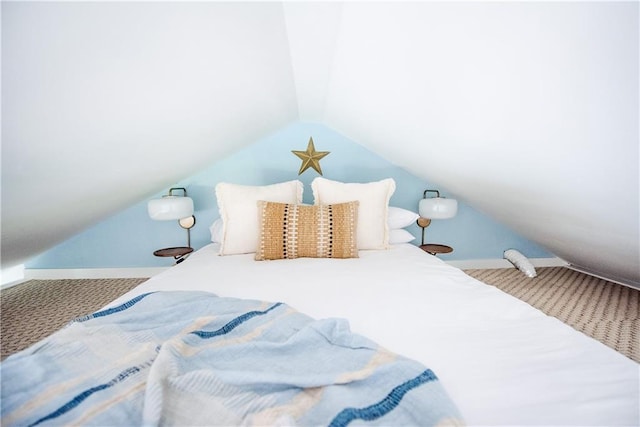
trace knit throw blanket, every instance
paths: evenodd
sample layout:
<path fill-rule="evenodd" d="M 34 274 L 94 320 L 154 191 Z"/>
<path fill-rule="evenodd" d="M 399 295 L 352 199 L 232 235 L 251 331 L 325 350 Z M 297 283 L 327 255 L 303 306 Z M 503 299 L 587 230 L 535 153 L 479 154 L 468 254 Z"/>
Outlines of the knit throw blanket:
<path fill-rule="evenodd" d="M 75 320 L 60 331 L 29 348 L 6 359 L 0 366 L 2 382 L 1 411 L 3 426 L 66 425 L 306 425 L 344 426 L 350 424 L 383 425 L 462 425 L 460 414 L 433 372 L 421 364 L 386 350 L 365 337 L 352 333 L 347 322 L 340 319 L 315 320 L 281 303 L 218 297 L 206 292 L 173 291 L 143 294 L 119 306 L 103 310 Z"/>

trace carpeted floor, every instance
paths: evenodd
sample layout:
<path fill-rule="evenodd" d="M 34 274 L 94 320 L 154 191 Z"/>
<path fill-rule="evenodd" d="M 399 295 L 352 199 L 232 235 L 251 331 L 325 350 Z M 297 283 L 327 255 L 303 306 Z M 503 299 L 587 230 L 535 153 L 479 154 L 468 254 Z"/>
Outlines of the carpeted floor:
<path fill-rule="evenodd" d="M 639 334 L 638 330 L 640 314 L 640 291 L 626 287 L 561 267 L 537 268 L 538 276 L 532 280 L 516 269 L 466 270 L 467 274 L 509 293 L 546 313 L 559 319 L 580 331 L 599 340 L 633 360 L 640 362 Z M 58 330 L 73 318 L 95 311 L 147 279 L 100 279 L 94 280 L 74 279 L 70 280 L 34 280 L 0 291 L 0 347 L 2 359 L 28 346 Z"/>
<path fill-rule="evenodd" d="M 9 355 L 25 348 L 61 328 L 72 319 L 95 311 L 146 280 L 142 279 L 98 279 L 32 280 L 0 291 L 0 351 L 2 360 Z"/>

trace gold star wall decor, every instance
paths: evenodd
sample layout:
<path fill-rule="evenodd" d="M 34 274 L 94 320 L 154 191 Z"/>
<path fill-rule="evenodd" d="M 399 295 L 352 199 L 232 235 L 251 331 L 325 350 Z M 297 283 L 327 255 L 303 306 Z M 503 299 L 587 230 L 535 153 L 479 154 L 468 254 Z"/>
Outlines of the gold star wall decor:
<path fill-rule="evenodd" d="M 326 151 L 316 151 L 314 145 L 313 139 L 310 137 L 306 151 L 300 151 L 292 150 L 293 155 L 294 154 L 302 160 L 302 163 L 299 171 L 299 175 L 311 167 L 315 170 L 322 176 L 322 173 L 319 160 L 331 153 Z"/>

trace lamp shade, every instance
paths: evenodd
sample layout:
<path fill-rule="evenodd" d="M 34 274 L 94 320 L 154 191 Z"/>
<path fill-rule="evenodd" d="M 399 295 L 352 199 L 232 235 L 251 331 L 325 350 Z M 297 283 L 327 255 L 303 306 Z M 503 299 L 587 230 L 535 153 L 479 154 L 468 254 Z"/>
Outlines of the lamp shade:
<path fill-rule="evenodd" d="M 434 198 L 425 198 L 420 200 L 419 205 L 419 213 L 421 217 L 431 219 L 446 219 L 454 217 L 457 212 L 457 200 L 436 197 Z"/>
<path fill-rule="evenodd" d="M 188 197 L 172 196 L 166 196 L 160 199 L 153 199 L 148 202 L 148 213 L 152 220 L 176 220 L 189 217 L 193 215 L 194 207 L 192 199 Z"/>

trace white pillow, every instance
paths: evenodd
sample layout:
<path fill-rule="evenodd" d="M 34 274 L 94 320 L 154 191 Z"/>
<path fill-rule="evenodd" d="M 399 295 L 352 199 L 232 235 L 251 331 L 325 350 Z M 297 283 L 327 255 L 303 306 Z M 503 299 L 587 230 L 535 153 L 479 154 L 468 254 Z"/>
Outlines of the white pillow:
<path fill-rule="evenodd" d="M 303 184 L 299 179 L 276 184 L 261 186 L 251 186 L 226 183 L 218 183 L 215 188 L 218 207 L 223 224 L 220 245 L 220 255 L 226 255 L 250 253 L 256 253 L 259 237 L 258 214 L 257 202 L 261 200 L 274 202 L 298 204 L 302 202 Z"/>
<path fill-rule="evenodd" d="M 221 218 L 217 218 L 212 224 L 209 229 L 211 234 L 211 241 L 214 243 L 218 243 L 222 241 L 222 232 L 223 222 Z"/>
<path fill-rule="evenodd" d="M 334 181 L 321 177 L 317 177 L 311 182 L 314 198 L 314 204 L 329 204 L 342 203 L 359 200 L 357 233 L 358 249 L 388 249 L 388 227 L 387 222 L 389 201 L 395 190 L 395 181 L 391 178 L 375 182 L 363 183 L 345 183 Z"/>
<path fill-rule="evenodd" d="M 404 243 L 408 243 L 415 240 L 415 236 L 406 230 L 402 229 L 390 229 L 389 232 L 389 245 Z"/>
<path fill-rule="evenodd" d="M 405 209 L 397 207 L 389 206 L 388 211 L 388 217 L 387 222 L 390 230 L 395 229 L 401 229 L 409 226 L 415 223 L 419 217 L 418 213 Z"/>

